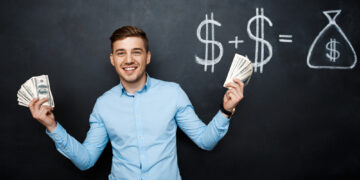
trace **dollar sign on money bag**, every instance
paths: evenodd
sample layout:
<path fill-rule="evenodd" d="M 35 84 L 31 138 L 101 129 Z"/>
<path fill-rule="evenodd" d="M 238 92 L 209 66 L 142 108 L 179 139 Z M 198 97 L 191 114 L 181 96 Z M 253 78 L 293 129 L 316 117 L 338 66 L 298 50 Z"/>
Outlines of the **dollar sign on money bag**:
<path fill-rule="evenodd" d="M 336 61 L 340 56 L 340 52 L 337 50 L 337 46 L 336 48 L 337 43 L 339 43 L 336 39 L 332 38 L 331 38 L 329 42 L 326 45 L 326 49 L 330 52 L 326 53 L 327 58 L 332 62 L 336 62 Z"/>
<path fill-rule="evenodd" d="M 211 17 L 209 20 L 207 15 L 206 13 L 205 19 L 199 25 L 197 29 L 197 36 L 200 41 L 200 42 L 205 43 L 205 55 L 204 59 L 200 58 L 199 57 L 195 55 L 195 59 L 198 64 L 203 65 L 204 65 L 204 71 L 207 71 L 207 66 L 211 64 L 211 71 L 213 74 L 214 70 L 214 65 L 218 63 L 221 59 L 223 55 L 223 47 L 221 43 L 217 41 L 214 40 L 215 36 L 214 25 L 219 26 L 221 26 L 221 24 L 213 19 L 213 13 L 211 13 Z M 205 25 L 205 39 L 201 39 L 201 30 Z M 215 44 L 219 49 L 219 53 L 217 57 L 215 59 Z M 211 38 L 209 41 L 209 23 L 211 26 Z M 208 55 L 209 53 L 209 43 L 211 46 L 211 56 L 210 59 Z"/>
<path fill-rule="evenodd" d="M 269 62 L 272 57 L 272 47 L 270 43 L 264 39 L 264 22 L 267 22 L 271 28 L 273 26 L 271 21 L 268 17 L 264 16 L 264 12 L 263 8 L 260 9 L 261 11 L 259 15 L 259 8 L 256 8 L 256 16 L 252 17 L 248 22 L 247 27 L 247 31 L 250 38 L 251 39 L 255 41 L 255 51 L 253 67 L 254 65 L 254 71 L 257 72 L 257 69 L 260 68 L 260 73 L 264 72 L 263 71 L 263 66 L 267 63 Z M 255 33 L 252 33 L 250 28 L 251 24 L 255 21 L 256 25 L 256 28 Z M 267 48 L 268 55 L 265 59 L 265 45 Z"/>
<path fill-rule="evenodd" d="M 328 11 L 323 11 L 323 14 L 328 18 L 329 22 L 320 32 L 311 45 L 307 57 L 307 64 L 310 68 L 319 69 L 350 69 L 354 68 L 357 62 L 357 56 L 352 45 L 348 39 L 345 34 L 335 21 L 341 10 L 332 10 Z"/>

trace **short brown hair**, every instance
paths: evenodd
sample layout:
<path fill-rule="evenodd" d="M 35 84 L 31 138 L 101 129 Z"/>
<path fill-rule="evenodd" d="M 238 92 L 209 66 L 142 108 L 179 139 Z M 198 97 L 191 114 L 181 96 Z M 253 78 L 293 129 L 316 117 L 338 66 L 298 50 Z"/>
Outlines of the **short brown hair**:
<path fill-rule="evenodd" d="M 148 41 L 146 34 L 143 30 L 137 27 L 133 26 L 124 26 L 118 29 L 113 32 L 110 38 L 111 44 L 111 49 L 113 52 L 113 44 L 115 41 L 124 39 L 128 37 L 139 37 L 143 39 L 146 51 L 148 52 L 149 48 Z"/>

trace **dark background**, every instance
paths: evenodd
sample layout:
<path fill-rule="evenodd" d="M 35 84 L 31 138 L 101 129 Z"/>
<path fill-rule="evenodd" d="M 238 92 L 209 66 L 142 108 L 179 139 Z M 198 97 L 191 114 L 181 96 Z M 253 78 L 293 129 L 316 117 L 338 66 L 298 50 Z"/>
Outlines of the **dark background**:
<path fill-rule="evenodd" d="M 28 109 L 18 105 L 16 94 L 21 85 L 32 76 L 48 74 L 56 106 L 54 112 L 56 118 L 72 136 L 82 142 L 89 127 L 88 119 L 97 97 L 120 82 L 109 60 L 110 46 L 109 37 L 114 30 L 124 25 L 136 25 L 148 33 L 152 55 L 152 61 L 147 70 L 152 77 L 179 83 L 189 96 L 200 118 L 207 124 L 217 111 L 225 90 L 222 86 L 235 53 L 245 54 L 254 59 L 255 41 L 251 40 L 246 31 L 247 21 L 255 15 L 255 8 L 264 8 L 264 13 L 273 23 L 272 27 L 265 23 L 265 38 L 273 46 L 273 57 L 264 67 L 263 73 L 255 72 L 249 84 L 245 89 L 245 97 L 238 106 L 227 134 L 214 150 L 209 152 L 201 150 L 182 132 L 178 131 L 178 155 L 180 171 L 183 179 L 287 179 L 360 179 L 360 94 L 360 69 L 358 64 L 351 70 L 310 69 L 305 62 L 311 43 L 328 22 L 322 11 L 341 9 L 341 13 L 336 20 L 359 54 L 360 24 L 359 1 L 261 0 L 248 1 L 244 0 L 203 0 L 199 1 L 163 0 L 126 1 L 114 0 L 95 1 L 91 0 L 61 1 L 49 0 L 15 1 L 5 0 L 0 2 L 0 84 L 1 88 L 0 161 L 0 179 L 107 179 L 111 165 L 111 148 L 109 144 L 94 167 L 87 171 L 81 172 L 67 159 L 57 152 L 53 142 L 45 133 L 45 128 L 32 118 Z M 215 67 L 214 73 L 195 62 L 195 55 L 204 58 L 205 45 L 197 39 L 196 32 L 198 26 L 212 11 L 215 20 L 221 23 L 221 27 L 215 26 L 215 39 L 223 44 L 224 50 L 223 58 Z M 278 34 L 293 34 L 293 43 L 279 43 Z M 245 41 L 236 49 L 229 42 L 236 36 Z M 253 23 L 252 32 L 256 31 Z"/>

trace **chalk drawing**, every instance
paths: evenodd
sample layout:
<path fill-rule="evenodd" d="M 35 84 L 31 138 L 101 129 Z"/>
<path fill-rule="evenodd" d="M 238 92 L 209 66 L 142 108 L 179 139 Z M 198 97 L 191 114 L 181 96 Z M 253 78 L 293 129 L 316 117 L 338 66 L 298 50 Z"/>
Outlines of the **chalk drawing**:
<path fill-rule="evenodd" d="M 291 35 L 284 35 L 280 34 L 279 37 L 279 42 L 286 43 L 292 43 L 293 42 L 292 39 L 293 36 Z"/>
<path fill-rule="evenodd" d="M 239 48 L 238 47 L 239 42 L 240 43 L 244 43 L 244 40 L 238 40 L 238 36 L 235 36 L 235 40 L 229 41 L 227 42 L 230 44 L 234 44 L 235 45 L 235 49 Z"/>
<path fill-rule="evenodd" d="M 214 20 L 213 16 L 213 12 L 211 12 L 211 16 L 209 20 L 207 13 L 205 16 L 205 20 L 202 21 L 199 25 L 197 29 L 197 38 L 201 41 L 199 42 L 205 43 L 205 57 L 206 58 L 202 59 L 195 55 L 196 64 L 197 63 L 201 65 L 204 65 L 204 71 L 207 71 L 207 66 L 211 64 L 211 71 L 213 74 L 215 64 L 217 64 L 221 59 L 223 55 L 223 47 L 221 43 L 217 41 L 215 41 L 215 36 L 214 25 L 219 26 L 220 28 L 221 24 L 219 22 Z M 205 39 L 201 39 L 201 30 L 205 25 Z M 211 45 L 211 59 L 208 58 L 208 46 L 209 42 Z M 219 54 L 215 59 L 215 54 L 214 49 L 215 51 L 215 44 L 219 49 Z M 208 24 L 211 24 L 211 37 L 210 41 L 208 38 L 209 32 Z"/>
<path fill-rule="evenodd" d="M 255 56 L 253 65 L 254 67 L 254 71 L 257 72 L 257 68 L 260 68 L 260 73 L 264 72 L 263 71 L 263 66 L 269 62 L 272 57 L 272 47 L 270 43 L 268 41 L 264 40 L 264 20 L 268 23 L 271 28 L 273 26 L 271 21 L 268 17 L 264 16 L 264 12 L 263 8 L 261 8 L 261 12 L 259 15 L 259 8 L 256 8 L 256 16 L 252 17 L 248 22 L 247 27 L 247 31 L 250 38 L 250 39 L 255 40 L 256 44 L 255 45 Z M 251 31 L 250 27 L 251 25 L 255 20 L 256 22 L 256 35 L 254 35 Z M 264 50 L 265 46 L 263 45 L 266 45 L 268 52 L 269 55 L 265 58 L 264 57 Z M 260 42 L 260 51 L 261 49 L 260 58 L 260 62 L 258 62 L 259 44 Z M 261 33 L 259 38 L 259 23 L 261 29 L 260 31 Z"/>
<path fill-rule="evenodd" d="M 326 57 L 332 62 L 336 62 L 336 60 L 340 57 L 340 53 L 337 49 L 336 46 L 336 44 L 340 43 L 334 38 L 330 38 L 329 42 L 326 45 L 326 49 L 330 52 L 326 53 Z"/>
<path fill-rule="evenodd" d="M 328 18 L 329 22 L 320 32 L 312 43 L 308 52 L 307 59 L 307 64 L 310 68 L 319 69 L 350 69 L 354 68 L 357 62 L 357 56 L 355 51 L 353 47 L 348 39 L 345 34 L 335 21 L 337 17 L 341 12 L 341 10 L 331 10 L 327 11 L 323 11 L 323 14 Z M 329 62 L 329 61 L 334 63 L 340 61 L 341 57 L 347 57 L 345 56 L 340 56 L 340 53 L 337 49 L 341 45 L 347 47 L 351 52 L 353 57 L 348 65 L 333 65 L 325 64 Z M 327 44 L 322 44 L 318 42 L 330 29 L 335 29 L 335 32 L 339 33 L 343 40 L 344 44 L 339 42 L 339 39 L 330 38 Z M 320 49 L 324 49 L 324 46 L 329 52 L 322 57 L 313 57 L 314 48 Z M 322 63 L 327 65 L 317 65 Z M 314 65 L 314 63 L 315 62 L 318 64 Z M 344 60 L 349 60 L 347 59 L 341 59 Z M 333 15 L 333 17 L 330 16 Z"/>

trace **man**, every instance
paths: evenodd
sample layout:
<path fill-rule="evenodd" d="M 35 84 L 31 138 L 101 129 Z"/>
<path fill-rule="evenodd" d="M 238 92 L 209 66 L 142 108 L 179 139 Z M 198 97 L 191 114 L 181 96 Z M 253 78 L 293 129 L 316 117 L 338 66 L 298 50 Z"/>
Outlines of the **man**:
<path fill-rule="evenodd" d="M 228 129 L 230 117 L 233 113 L 236 106 L 243 97 L 243 83 L 238 80 L 227 85 L 228 89 L 224 96 L 221 110 L 219 110 L 210 123 L 206 125 L 198 118 L 187 96 L 178 84 L 151 78 L 146 72 L 146 65 L 150 63 L 151 54 L 148 48 L 148 41 L 146 35 L 141 29 L 131 26 L 125 26 L 115 31 L 110 38 L 112 51 L 110 55 L 110 61 L 120 78 L 120 83 L 98 98 L 89 119 L 90 127 L 85 140 L 82 144 L 68 134 L 64 128 L 56 121 L 51 107 L 42 105 L 48 99 L 35 99 L 30 103 L 29 107 L 33 117 L 47 128 L 46 132 L 54 141 L 58 151 L 68 158 L 81 170 L 85 170 L 93 166 L 99 157 L 109 140 L 111 141 L 113 158 L 111 172 L 108 179 L 146 179 L 165 180 L 181 179 L 177 162 L 176 139 L 177 125 L 201 148 L 207 150 L 213 149 L 217 143 L 226 133 Z"/>

